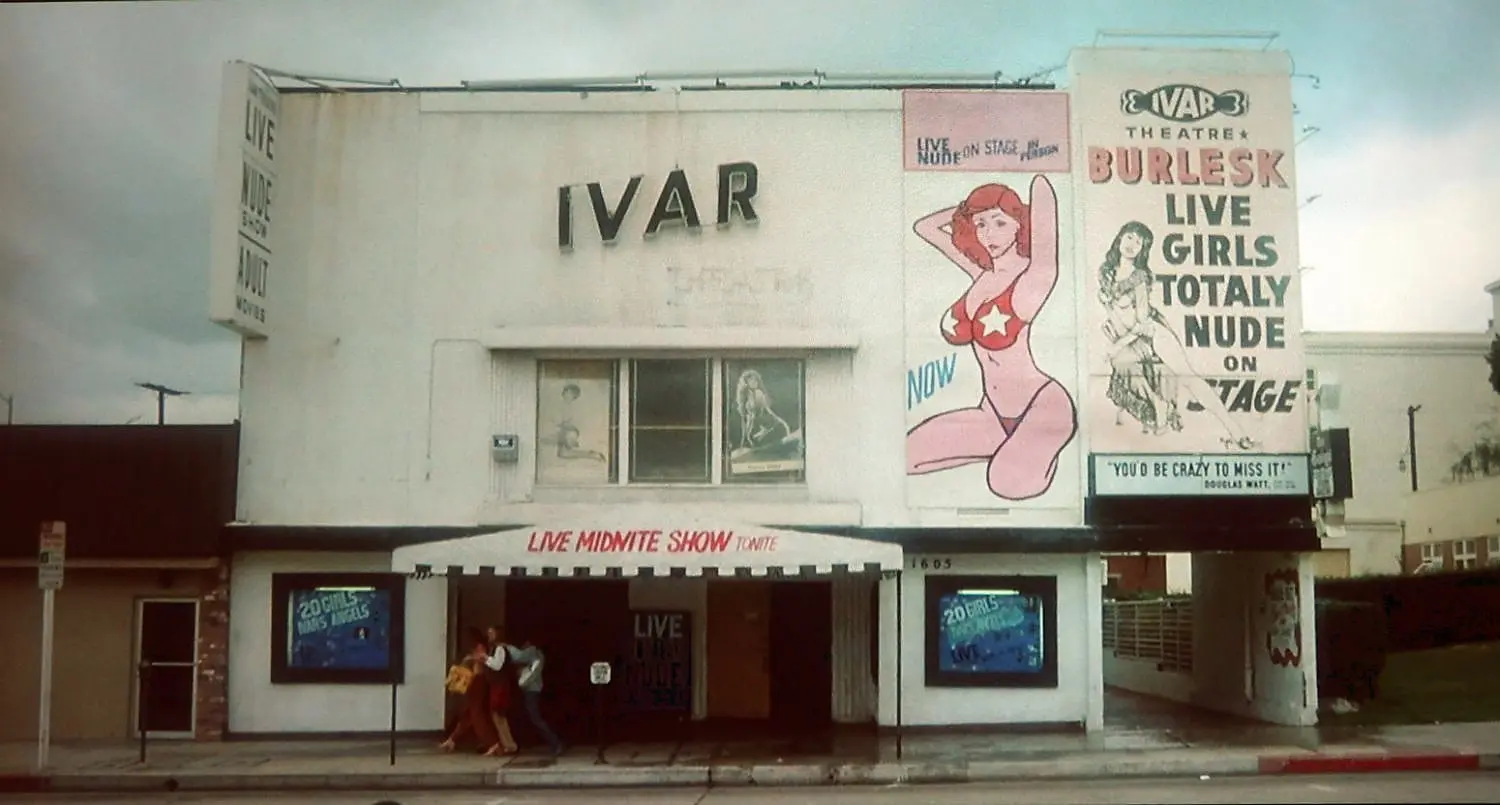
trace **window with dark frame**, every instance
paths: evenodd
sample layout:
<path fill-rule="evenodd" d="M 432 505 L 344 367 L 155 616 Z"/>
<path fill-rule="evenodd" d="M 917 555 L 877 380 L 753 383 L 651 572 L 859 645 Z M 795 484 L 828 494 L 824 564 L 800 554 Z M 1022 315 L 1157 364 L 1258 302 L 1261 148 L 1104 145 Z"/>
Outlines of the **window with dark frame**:
<path fill-rule="evenodd" d="M 925 685 L 929 687 L 986 687 L 1057 688 L 1057 584 L 1055 576 L 959 576 L 925 575 Z"/>
<path fill-rule="evenodd" d="M 404 657 L 405 575 L 390 573 L 277 573 L 272 576 L 272 607 L 271 680 L 273 684 L 399 684 L 404 682 Z"/>
<path fill-rule="evenodd" d="M 628 466 L 624 482 L 648 484 L 799 484 L 805 482 L 805 363 L 801 358 L 753 357 L 738 359 L 693 358 L 609 359 L 539 359 L 537 364 L 536 481 L 541 486 L 591 486 L 619 484 L 620 429 L 627 435 Z M 629 372 L 628 394 L 620 394 L 621 372 Z M 718 390 L 714 386 L 716 368 L 723 377 Z"/>
<path fill-rule="evenodd" d="M 631 361 L 630 410 L 630 481 L 635 482 L 660 483 L 709 483 L 711 479 L 712 431 L 711 426 L 711 363 L 705 359 L 647 359 Z"/>

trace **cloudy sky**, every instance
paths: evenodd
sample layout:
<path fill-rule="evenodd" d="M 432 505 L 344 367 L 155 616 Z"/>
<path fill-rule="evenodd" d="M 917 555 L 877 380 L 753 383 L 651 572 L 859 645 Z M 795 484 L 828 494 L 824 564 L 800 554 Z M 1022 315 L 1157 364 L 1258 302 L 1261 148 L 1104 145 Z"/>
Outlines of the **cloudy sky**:
<path fill-rule="evenodd" d="M 1490 310 L 1482 286 L 1500 277 L 1495 249 L 1477 233 L 1496 230 L 1500 161 L 1488 159 L 1500 143 L 1500 3 L 1489 0 L 1135 0 L 529 0 L 254 0 L 197 2 L 0 4 L 0 394 L 15 395 L 17 422 L 154 422 L 154 397 L 131 384 L 150 380 L 193 392 L 168 404 L 169 422 L 226 421 L 235 418 L 239 342 L 206 320 L 208 218 L 220 64 L 233 58 L 305 73 L 399 78 L 408 85 L 452 84 L 464 79 L 636 74 L 643 71 L 805 67 L 834 71 L 1027 73 L 1063 63 L 1070 47 L 1091 44 L 1100 29 L 1275 31 L 1305 77 L 1294 80 L 1299 126 L 1317 129 L 1299 148 L 1300 194 L 1318 198 L 1301 210 L 1306 320 L 1312 330 L 1482 331 Z"/>

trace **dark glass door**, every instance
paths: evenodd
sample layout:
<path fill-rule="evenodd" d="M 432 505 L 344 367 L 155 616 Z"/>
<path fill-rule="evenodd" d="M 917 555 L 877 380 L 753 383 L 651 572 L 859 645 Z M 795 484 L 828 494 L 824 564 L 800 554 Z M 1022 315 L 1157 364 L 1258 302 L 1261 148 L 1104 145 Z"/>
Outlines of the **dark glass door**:
<path fill-rule="evenodd" d="M 194 732 L 198 603 L 192 600 L 172 601 L 147 601 L 140 602 L 137 713 L 137 726 L 149 733 L 179 734 L 188 735 Z"/>
<path fill-rule="evenodd" d="M 622 579 L 507 579 L 505 596 L 507 641 L 517 643 L 532 640 L 544 653 L 542 710 L 544 718 L 566 743 L 592 743 L 597 730 L 597 697 L 613 691 L 597 691 L 590 681 L 590 665 L 601 660 L 613 664 L 614 686 L 622 685 L 623 663 L 632 623 L 629 607 L 629 581 Z M 526 746 L 539 742 L 518 700 L 508 712 L 516 739 Z M 606 698 L 606 719 L 615 717 L 616 703 Z"/>
<path fill-rule="evenodd" d="M 772 584 L 770 603 L 770 627 L 773 649 L 770 653 L 770 718 L 781 725 L 799 728 L 820 728 L 832 724 L 832 587 L 828 581 L 783 581 Z"/>

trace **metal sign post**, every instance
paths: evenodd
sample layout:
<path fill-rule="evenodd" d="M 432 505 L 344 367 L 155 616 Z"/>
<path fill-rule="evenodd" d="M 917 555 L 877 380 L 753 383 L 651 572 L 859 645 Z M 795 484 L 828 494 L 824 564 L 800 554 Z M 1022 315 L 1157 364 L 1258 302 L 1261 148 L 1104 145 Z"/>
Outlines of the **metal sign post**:
<path fill-rule="evenodd" d="M 48 521 L 41 524 L 39 539 L 38 566 L 38 583 L 42 593 L 42 611 L 40 663 L 41 667 L 37 762 L 38 771 L 46 770 L 49 752 L 53 672 L 54 614 L 55 592 L 62 587 L 66 548 L 66 525 L 60 521 Z"/>
<path fill-rule="evenodd" d="M 612 665 L 608 662 L 593 662 L 590 667 L 590 681 L 595 691 L 595 706 L 596 738 L 598 745 L 596 764 L 605 764 L 605 739 L 604 694 L 606 687 L 612 682 Z"/>

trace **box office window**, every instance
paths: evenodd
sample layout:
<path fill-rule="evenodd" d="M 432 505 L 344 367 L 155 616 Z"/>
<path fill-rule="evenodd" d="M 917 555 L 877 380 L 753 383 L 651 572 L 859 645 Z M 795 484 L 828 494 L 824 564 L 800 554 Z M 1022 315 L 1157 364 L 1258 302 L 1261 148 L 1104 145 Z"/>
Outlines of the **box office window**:
<path fill-rule="evenodd" d="M 956 576 L 930 575 L 925 577 L 926 686 L 931 687 L 1002 687 L 1053 688 L 1057 687 L 1056 578 L 1051 576 Z"/>
<path fill-rule="evenodd" d="M 540 485 L 673 484 L 793 484 L 805 481 L 804 421 L 805 391 L 804 362 L 798 358 L 685 358 L 609 360 L 542 360 L 538 368 L 537 480 Z M 623 460 L 626 470 L 622 475 L 617 468 Z"/>
<path fill-rule="evenodd" d="M 272 576 L 272 634 L 271 679 L 274 684 L 396 684 L 404 682 L 404 652 L 405 576 L 386 573 L 281 573 Z"/>

